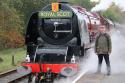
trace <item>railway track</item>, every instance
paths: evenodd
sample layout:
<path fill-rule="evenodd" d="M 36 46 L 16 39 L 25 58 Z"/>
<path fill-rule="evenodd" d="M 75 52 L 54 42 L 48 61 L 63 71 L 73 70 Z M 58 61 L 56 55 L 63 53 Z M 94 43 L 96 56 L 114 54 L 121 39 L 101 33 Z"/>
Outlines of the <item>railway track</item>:
<path fill-rule="evenodd" d="M 21 73 L 17 72 L 17 69 L 15 69 L 2 73 L 0 73 L 0 83 L 19 83 L 24 80 L 28 78 L 28 74 L 29 76 L 30 72 L 23 72 Z"/>

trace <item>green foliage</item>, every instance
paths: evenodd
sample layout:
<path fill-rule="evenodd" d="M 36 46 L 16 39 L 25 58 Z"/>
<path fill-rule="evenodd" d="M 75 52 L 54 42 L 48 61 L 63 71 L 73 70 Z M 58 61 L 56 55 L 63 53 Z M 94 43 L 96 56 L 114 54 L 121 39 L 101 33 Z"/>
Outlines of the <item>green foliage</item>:
<path fill-rule="evenodd" d="M 24 46 L 24 39 L 22 35 L 21 34 L 23 30 L 23 27 L 24 23 L 22 19 L 20 18 L 21 14 L 17 12 L 15 8 L 14 7 L 10 7 L 9 1 L 11 0 L 4 0 L 6 1 L 1 1 L 0 4 L 0 11 L 1 9 L 0 14 L 0 49 L 4 48 L 8 48 L 8 47 L 12 48 L 18 46 L 16 47 L 21 46 L 22 46 L 22 42 L 23 44 Z M 15 43 L 15 42 L 19 44 L 17 46 Z"/>
<path fill-rule="evenodd" d="M 92 3 L 91 5 L 90 0 L 70 0 L 70 2 L 76 5 L 76 4 L 86 8 L 88 10 L 90 10 L 92 7 Z"/>
<path fill-rule="evenodd" d="M 56 1 L 54 0 L 4 0 L 0 1 L 0 11 L 1 9 L 0 14 L 0 49 L 7 48 L 12 48 L 22 46 L 24 45 L 24 39 L 23 35 L 20 35 L 25 33 L 26 25 L 29 18 L 32 13 L 37 11 L 41 9 L 44 6 L 49 3 L 53 1 Z"/>
<path fill-rule="evenodd" d="M 17 48 L 15 49 L 8 49 L 0 51 L 0 57 L 3 61 L 0 62 L 0 73 L 3 72 L 4 72 L 11 69 L 16 68 L 18 68 L 16 67 L 18 66 L 22 63 L 21 62 L 25 61 L 26 52 L 24 48 Z M 12 58 L 13 54 L 15 59 L 15 64 L 16 66 L 14 66 L 12 64 Z"/>
<path fill-rule="evenodd" d="M 113 20 L 114 21 L 122 22 L 125 18 L 124 14 L 121 12 L 123 11 L 119 11 L 122 9 L 120 9 L 116 6 L 113 4 L 109 9 L 103 12 L 102 11 L 102 15 L 108 18 Z"/>
<path fill-rule="evenodd" d="M 108 18 L 114 20 L 112 21 L 117 20 L 118 17 L 117 16 L 114 12 L 115 11 L 110 10 L 106 10 L 108 11 L 102 12 L 102 15 Z"/>
<path fill-rule="evenodd" d="M 0 23 L 0 27 L 1 25 L 0 29 L 6 30 L 13 29 L 19 29 L 20 32 L 22 29 L 23 29 L 21 25 L 23 25 L 23 22 L 21 18 L 20 19 L 20 14 L 16 11 L 17 10 L 11 7 L 9 7 L 8 3 L 1 3 L 0 8 L 1 12 L 0 10 L 0 19 L 1 17 Z"/>
<path fill-rule="evenodd" d="M 14 4 L 12 6 L 21 13 L 22 13 L 24 17 L 21 18 L 24 20 L 25 25 L 26 27 L 26 24 L 32 13 L 40 10 L 46 5 L 50 3 L 51 2 L 57 1 L 55 0 L 11 0 L 11 2 L 9 3 Z"/>
<path fill-rule="evenodd" d="M 7 31 L 1 31 L 0 34 L 0 49 L 5 48 L 13 48 L 22 47 L 24 44 L 24 39 L 22 35 L 15 29 L 11 29 Z"/>

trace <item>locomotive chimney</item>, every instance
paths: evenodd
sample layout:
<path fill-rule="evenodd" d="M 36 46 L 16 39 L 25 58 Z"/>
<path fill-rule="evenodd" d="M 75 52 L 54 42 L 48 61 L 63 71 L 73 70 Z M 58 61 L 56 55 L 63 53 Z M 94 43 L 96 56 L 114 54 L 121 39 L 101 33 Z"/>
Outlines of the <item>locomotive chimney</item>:
<path fill-rule="evenodd" d="M 58 0 L 59 3 L 68 4 L 70 3 L 66 0 Z"/>

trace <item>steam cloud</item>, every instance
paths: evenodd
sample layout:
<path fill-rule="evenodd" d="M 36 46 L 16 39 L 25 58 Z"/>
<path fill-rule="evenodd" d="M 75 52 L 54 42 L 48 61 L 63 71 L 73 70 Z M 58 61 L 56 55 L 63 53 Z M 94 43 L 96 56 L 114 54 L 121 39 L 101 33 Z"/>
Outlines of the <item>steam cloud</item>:
<path fill-rule="evenodd" d="M 99 4 L 98 4 L 90 10 L 93 11 L 104 11 L 108 9 L 113 3 L 120 8 L 121 8 L 122 11 L 125 11 L 125 4 L 124 6 L 125 2 L 124 0 L 101 0 Z"/>
<path fill-rule="evenodd" d="M 111 34 L 112 44 L 112 52 L 110 55 L 111 73 L 111 75 L 114 74 L 125 74 L 125 64 L 124 66 L 125 60 L 125 53 L 124 48 L 125 50 L 125 43 L 124 45 L 125 39 L 125 25 L 124 27 L 120 28 L 122 27 L 116 27 L 121 29 L 116 30 L 113 30 Z M 81 64 L 81 69 L 80 71 L 81 73 L 85 71 L 86 70 L 88 70 L 87 74 L 88 73 L 95 73 L 97 70 L 98 62 L 98 58 L 96 54 L 95 54 L 93 49 L 91 49 L 87 51 L 87 55 L 83 61 L 84 62 L 79 63 Z M 72 83 L 75 78 L 65 78 L 63 79 L 62 79 L 58 81 L 54 82 L 55 83 Z M 107 73 L 105 60 L 103 60 L 101 72 L 102 74 L 106 74 Z"/>

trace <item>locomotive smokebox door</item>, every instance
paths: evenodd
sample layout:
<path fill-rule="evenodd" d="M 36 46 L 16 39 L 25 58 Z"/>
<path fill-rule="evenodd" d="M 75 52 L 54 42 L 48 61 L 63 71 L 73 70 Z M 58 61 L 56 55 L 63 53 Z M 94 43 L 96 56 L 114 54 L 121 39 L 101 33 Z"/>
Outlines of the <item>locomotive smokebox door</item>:
<path fill-rule="evenodd" d="M 44 8 L 40 11 L 39 11 L 38 15 L 39 19 L 39 27 L 38 31 L 39 29 L 39 34 L 42 39 L 46 42 L 53 45 L 63 45 L 70 41 L 74 36 L 75 38 L 76 33 L 78 30 L 77 25 L 77 21 L 76 23 L 77 18 L 74 14 L 72 10 L 68 5 L 59 3 L 53 3 L 49 5 Z"/>

